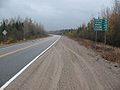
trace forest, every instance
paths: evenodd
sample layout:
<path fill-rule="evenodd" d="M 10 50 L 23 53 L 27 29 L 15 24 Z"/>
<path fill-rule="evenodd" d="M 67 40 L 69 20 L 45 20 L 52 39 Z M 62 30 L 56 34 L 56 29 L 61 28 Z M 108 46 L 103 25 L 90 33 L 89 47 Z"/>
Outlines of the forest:
<path fill-rule="evenodd" d="M 39 24 L 33 21 L 32 20 L 31 18 L 27 18 L 24 20 L 23 20 L 19 17 L 15 18 L 7 19 L 4 19 L 0 24 L 0 44 L 6 43 L 7 44 L 17 42 L 24 40 L 33 39 L 45 36 L 47 35 L 44 29 L 44 26 L 41 24 Z M 5 36 L 3 33 L 4 29 L 7 33 Z"/>

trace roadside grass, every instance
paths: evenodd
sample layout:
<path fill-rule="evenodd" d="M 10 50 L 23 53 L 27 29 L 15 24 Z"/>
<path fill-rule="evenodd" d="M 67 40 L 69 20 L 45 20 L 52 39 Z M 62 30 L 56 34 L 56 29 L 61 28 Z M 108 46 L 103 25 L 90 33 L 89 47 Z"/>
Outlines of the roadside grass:
<path fill-rule="evenodd" d="M 106 45 L 106 48 L 104 52 L 104 45 L 105 44 L 101 43 L 98 42 L 96 46 L 96 50 L 98 54 L 99 53 L 104 59 L 112 62 L 116 62 L 120 64 L 120 48 L 115 47 L 108 45 Z M 87 48 L 93 49 L 94 50 L 95 45 L 94 41 L 89 40 L 85 39 L 78 38 L 68 37 L 76 41 L 81 45 L 85 46 Z"/>

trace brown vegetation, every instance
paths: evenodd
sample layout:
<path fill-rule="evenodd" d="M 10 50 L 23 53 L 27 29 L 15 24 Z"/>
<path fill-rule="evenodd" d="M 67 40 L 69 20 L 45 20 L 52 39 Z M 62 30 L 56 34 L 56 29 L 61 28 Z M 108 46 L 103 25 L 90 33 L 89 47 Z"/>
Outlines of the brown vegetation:
<path fill-rule="evenodd" d="M 120 48 L 115 47 L 108 45 L 106 45 L 106 48 L 104 52 L 104 44 L 102 43 L 97 43 L 96 47 L 97 46 L 96 52 L 97 50 L 97 54 L 98 53 L 105 59 L 109 61 L 120 63 Z M 94 49 L 95 44 L 94 41 L 89 40 L 85 39 L 77 38 L 69 37 L 72 39 L 76 41 L 81 45 L 85 46 L 85 47 L 90 49 Z"/>

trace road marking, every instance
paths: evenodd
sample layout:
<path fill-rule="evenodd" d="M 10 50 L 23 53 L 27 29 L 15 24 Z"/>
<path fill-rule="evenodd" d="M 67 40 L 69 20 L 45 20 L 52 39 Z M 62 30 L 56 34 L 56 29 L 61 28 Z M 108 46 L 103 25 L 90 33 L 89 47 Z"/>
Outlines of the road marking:
<path fill-rule="evenodd" d="M 23 68 L 15 75 L 8 81 L 0 88 L 0 90 L 3 90 L 14 80 L 25 70 L 35 61 L 48 50 L 62 37 L 60 36 L 57 40 L 46 49 L 35 58 Z"/>
<path fill-rule="evenodd" d="M 12 54 L 17 52 L 31 47 L 39 44 L 42 43 L 49 41 L 51 39 L 47 40 L 33 44 L 20 49 L 18 49 L 14 51 L 7 53 L 6 53 L 2 55 L 0 55 L 0 59 L 1 58 L 5 56 Z"/>

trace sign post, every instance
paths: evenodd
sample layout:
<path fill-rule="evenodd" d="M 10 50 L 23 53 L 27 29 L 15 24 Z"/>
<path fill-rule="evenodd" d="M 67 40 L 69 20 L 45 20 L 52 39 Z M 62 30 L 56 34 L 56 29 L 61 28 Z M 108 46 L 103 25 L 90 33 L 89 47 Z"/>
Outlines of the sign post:
<path fill-rule="evenodd" d="M 105 30 L 104 41 L 104 52 L 106 48 L 106 32 Z"/>
<path fill-rule="evenodd" d="M 104 31 L 105 32 L 104 41 L 104 49 L 105 51 L 106 41 L 106 31 L 108 31 L 108 20 L 106 19 L 94 19 L 94 30 L 96 31 L 95 40 L 95 53 L 96 51 L 97 38 L 97 31 Z"/>
<path fill-rule="evenodd" d="M 96 53 L 96 49 L 97 39 L 97 31 L 94 32 L 96 32 L 95 39 L 95 51 Z"/>

